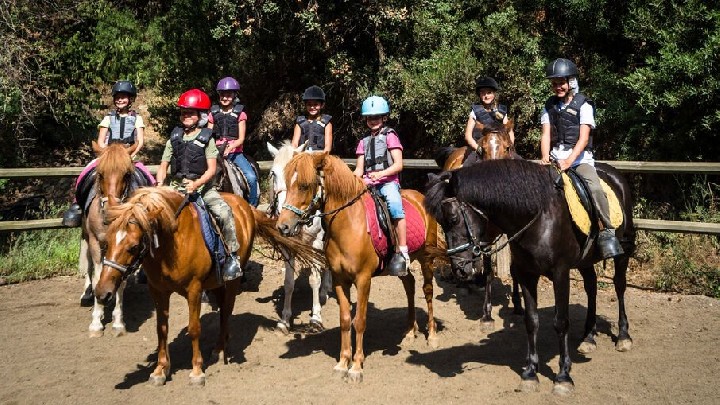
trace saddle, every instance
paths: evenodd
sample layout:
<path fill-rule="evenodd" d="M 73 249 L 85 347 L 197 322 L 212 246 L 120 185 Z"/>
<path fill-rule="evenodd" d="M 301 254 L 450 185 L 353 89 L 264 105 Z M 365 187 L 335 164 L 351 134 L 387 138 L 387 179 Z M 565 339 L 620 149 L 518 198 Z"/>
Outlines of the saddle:
<path fill-rule="evenodd" d="M 561 187 L 564 191 L 564 195 L 568 205 L 572 219 L 578 230 L 587 236 L 592 237 L 596 236 L 598 229 L 597 223 L 598 217 L 588 186 L 584 180 L 573 168 L 563 173 L 561 177 L 562 181 Z M 622 208 L 617 196 L 610 186 L 601 178 L 601 185 L 607 197 L 610 210 L 610 219 L 613 227 L 616 228 L 620 227 L 624 221 Z"/>
<path fill-rule="evenodd" d="M 234 194 L 241 196 L 247 200 L 248 198 L 250 188 L 249 183 L 246 177 L 239 167 L 226 159 L 222 159 L 222 168 L 218 167 L 218 173 L 216 176 L 221 189 L 230 191 Z M 257 178 L 259 178 L 259 167 L 256 161 L 246 154 L 245 156 L 252 166 Z"/>
<path fill-rule="evenodd" d="M 216 279 L 223 282 L 222 271 L 227 255 L 226 249 L 220 237 L 217 225 L 212 216 L 205 206 L 204 202 L 195 195 L 190 201 L 198 215 L 198 219 L 205 244 L 212 259 L 212 265 L 215 272 Z"/>
<path fill-rule="evenodd" d="M 83 212 L 87 212 L 87 210 L 97 193 L 96 187 L 94 187 L 97 175 L 96 168 L 94 167 L 89 170 L 81 180 L 76 189 L 76 202 L 82 207 Z M 143 171 L 136 167 L 135 167 L 128 186 L 126 193 L 128 195 L 138 188 L 153 185 L 155 180 L 148 177 Z"/>
<path fill-rule="evenodd" d="M 365 208 L 367 227 L 370 236 L 376 253 L 380 259 L 380 264 L 373 276 L 382 275 L 387 263 L 393 257 L 387 253 L 393 251 L 397 239 L 394 233 L 394 228 L 391 223 L 391 219 L 385 199 L 378 192 L 372 191 L 363 195 L 362 200 Z M 415 207 L 404 198 L 402 200 L 407 226 L 407 239 L 409 252 L 412 253 L 418 250 L 424 245 L 426 237 L 426 226 L 422 217 Z"/>

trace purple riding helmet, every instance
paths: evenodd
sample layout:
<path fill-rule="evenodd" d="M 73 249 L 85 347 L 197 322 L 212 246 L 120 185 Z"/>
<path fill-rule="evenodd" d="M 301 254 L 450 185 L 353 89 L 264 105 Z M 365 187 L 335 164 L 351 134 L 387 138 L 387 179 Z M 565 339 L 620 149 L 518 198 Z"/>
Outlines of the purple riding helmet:
<path fill-rule="evenodd" d="M 223 77 L 218 83 L 216 87 L 216 91 L 237 91 L 240 89 L 240 85 L 238 81 L 232 77 Z"/>

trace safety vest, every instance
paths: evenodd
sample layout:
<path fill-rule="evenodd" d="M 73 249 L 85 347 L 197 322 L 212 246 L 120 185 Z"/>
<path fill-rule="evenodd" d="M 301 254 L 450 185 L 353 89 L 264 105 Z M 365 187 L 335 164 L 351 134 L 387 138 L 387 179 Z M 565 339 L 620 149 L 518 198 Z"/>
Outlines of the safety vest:
<path fill-rule="evenodd" d="M 569 104 L 563 109 L 559 111 L 558 106 L 560 100 L 557 96 L 553 96 L 548 99 L 545 104 L 545 108 L 548 113 L 551 129 L 551 145 L 554 146 L 562 145 L 571 148 L 577 144 L 580 132 L 580 110 L 582 105 L 586 102 L 594 108 L 594 103 L 582 94 L 577 92 Z M 585 150 L 592 151 L 592 130 Z"/>
<path fill-rule="evenodd" d="M 186 178 L 191 180 L 195 180 L 201 177 L 208 169 L 207 163 L 207 159 L 205 155 L 205 150 L 212 136 L 212 130 L 205 128 L 201 129 L 199 133 L 194 139 L 186 141 L 182 139 L 184 132 L 183 128 L 177 127 L 172 130 L 170 140 L 172 148 L 171 167 L 171 173 L 176 179 L 181 180 Z"/>
<path fill-rule="evenodd" d="M 387 134 L 391 132 L 396 133 L 394 129 L 385 126 L 376 136 L 368 135 L 363 139 L 364 153 L 364 169 L 365 173 L 383 170 L 389 167 L 394 163 L 390 152 L 387 147 Z"/>
<path fill-rule="evenodd" d="M 227 138 L 235 140 L 238 139 L 238 129 L 239 125 L 238 120 L 240 115 L 244 108 L 243 104 L 235 104 L 229 113 L 224 113 L 218 105 L 213 105 L 210 111 L 213 117 L 214 124 L 213 125 L 213 136 L 217 139 Z"/>
<path fill-rule="evenodd" d="M 297 116 L 296 123 L 301 127 L 301 134 L 299 144 L 301 145 L 309 140 L 306 150 L 311 151 L 322 151 L 325 147 L 325 128 L 332 118 L 330 115 L 323 114 L 319 119 L 313 120 L 309 120 L 304 116 Z"/>
<path fill-rule="evenodd" d="M 488 112 L 482 104 L 473 104 L 471 108 L 475 115 L 476 121 L 482 123 L 486 127 L 491 126 L 498 123 L 502 124 L 507 114 L 507 107 L 498 103 L 497 107 Z M 476 129 L 473 133 L 473 137 L 477 142 L 482 136 L 482 132 Z"/>
<path fill-rule="evenodd" d="M 108 144 L 115 143 L 121 143 L 130 145 L 135 143 L 135 136 L 136 130 L 135 125 L 137 117 L 135 111 L 129 111 L 126 116 L 121 116 L 114 110 L 108 113 L 109 121 L 110 123 L 108 129 L 109 135 L 108 140 Z"/>

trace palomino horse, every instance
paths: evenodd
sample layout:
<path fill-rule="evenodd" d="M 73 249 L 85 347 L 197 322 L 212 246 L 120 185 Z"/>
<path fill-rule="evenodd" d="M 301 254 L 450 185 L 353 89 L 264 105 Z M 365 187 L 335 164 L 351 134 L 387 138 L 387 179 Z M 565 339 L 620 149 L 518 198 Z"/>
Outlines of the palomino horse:
<path fill-rule="evenodd" d="M 571 365 L 567 337 L 569 326 L 568 312 L 570 288 L 569 273 L 571 268 L 577 267 L 583 276 L 588 303 L 583 345 L 595 346 L 597 277 L 592 264 L 602 259 L 591 244 L 594 240 L 576 232 L 565 197 L 556 189 L 554 181 L 558 173 L 552 168 L 521 160 L 507 160 L 482 161 L 473 166 L 431 176 L 425 203 L 427 208 L 443 227 L 449 246 L 468 246 L 451 252 L 451 262 L 455 272 L 471 272 L 476 250 L 483 252 L 482 242 L 488 242 L 487 228 L 491 222 L 509 236 L 513 260 L 513 273 L 521 284 L 525 305 L 525 323 L 528 334 L 528 348 L 527 365 L 523 368 L 521 389 L 537 390 L 538 354 L 536 344 L 538 331 L 537 286 L 540 275 L 552 279 L 555 296 L 555 313 L 554 326 L 560 340 L 560 369 L 555 379 L 554 392 L 562 394 L 572 391 L 573 383 L 570 374 Z M 630 349 L 632 341 L 628 332 L 628 323 L 624 305 L 628 259 L 634 250 L 635 240 L 629 184 L 609 165 L 596 163 L 599 175 L 612 189 L 618 198 L 623 212 L 623 224 L 616 229 L 625 253 L 615 258 L 614 282 L 619 306 L 618 332 L 616 349 L 623 352 Z"/>
<path fill-rule="evenodd" d="M 156 305 L 158 345 L 158 357 L 157 366 L 148 379 L 152 385 L 163 385 L 170 374 L 171 368 L 168 346 L 168 322 L 170 296 L 174 291 L 187 299 L 189 310 L 188 334 L 192 341 L 193 356 L 190 383 L 194 385 L 204 385 L 203 359 L 200 350 L 200 322 L 201 294 L 203 289 L 214 290 L 220 310 L 220 332 L 214 351 L 226 364 L 228 358 L 225 349 L 228 338 L 228 319 L 233 309 L 240 278 L 224 284 L 219 281 L 212 258 L 204 243 L 196 209 L 186 206 L 187 202 L 183 195 L 168 187 L 140 188 L 127 202 L 111 210 L 109 216 L 112 221 L 107 230 L 108 247 L 99 280 L 94 293 L 99 302 L 108 302 L 123 283 L 126 277 L 142 264 L 147 276 L 149 289 Z M 274 228 L 274 222 L 252 208 L 239 196 L 221 193 L 232 209 L 240 248 L 238 257 L 244 267 L 249 258 L 254 237 L 256 232 L 275 245 L 279 245 L 303 259 L 317 256 L 312 248 L 303 246 L 291 239 L 281 237 Z"/>
<path fill-rule="evenodd" d="M 285 203 L 286 193 L 286 185 L 284 175 L 284 170 L 287 164 L 294 155 L 302 153 L 306 146 L 304 144 L 295 149 L 289 141 L 285 141 L 279 149 L 267 142 L 267 147 L 274 159 L 270 174 L 272 185 L 272 192 L 271 205 L 268 211 L 271 215 L 277 217 Z M 313 330 L 320 331 L 324 329 L 321 313 L 322 303 L 327 297 L 331 274 L 323 268 L 313 267 L 309 269 L 309 284 L 312 290 L 312 306 L 310 318 L 310 326 Z M 281 318 L 276 327 L 287 335 L 292 325 L 292 300 L 295 284 L 295 277 L 294 258 L 283 251 L 283 255 L 285 259 L 284 300 Z M 320 217 L 315 217 L 310 225 L 302 227 L 302 237 L 305 242 L 312 244 L 314 248 L 322 250 L 324 243 L 324 233 Z"/>
<path fill-rule="evenodd" d="M 111 144 L 105 148 L 100 148 L 97 143 L 93 141 L 93 148 L 98 156 L 95 179 L 95 196 L 83 215 L 82 226 L 82 232 L 83 238 L 79 262 L 80 269 L 86 273 L 86 289 L 90 284 L 94 288 L 98 280 L 102 264 L 103 250 L 106 239 L 106 213 L 108 209 L 117 205 L 132 191 L 132 178 L 135 168 L 129 153 L 135 145 L 125 146 L 118 143 Z M 119 286 L 112 317 L 112 331 L 115 336 L 120 336 L 126 333 L 122 310 L 124 283 Z M 104 304 L 94 300 L 92 315 L 92 320 L 89 326 L 89 337 L 98 337 L 103 335 L 104 327 L 102 320 L 104 313 Z"/>
<path fill-rule="evenodd" d="M 341 347 L 339 361 L 334 369 L 336 374 L 352 382 L 361 382 L 363 378 L 363 364 L 365 357 L 363 349 L 363 339 L 366 326 L 367 308 L 372 276 L 381 263 L 374 249 L 368 230 L 365 208 L 361 198 L 367 189 L 362 181 L 354 175 L 341 159 L 322 153 L 302 153 L 293 157 L 285 169 L 285 180 L 288 187 L 286 202 L 278 219 L 278 227 L 284 235 L 295 235 L 299 233 L 302 225 L 310 222 L 316 211 L 320 210 L 326 232 L 325 254 L 333 276 L 333 284 L 340 308 Z M 425 244 L 410 257 L 420 261 L 423 277 L 423 289 L 428 310 L 428 343 L 437 347 L 436 325 L 433 312 L 433 251 L 445 253 L 438 248 L 437 224 L 425 211 L 422 205 L 423 196 L 414 190 L 402 190 L 403 197 L 418 210 L 425 224 L 426 230 Z M 415 280 L 412 274 L 400 277 L 408 300 L 408 314 L 404 340 L 414 340 L 417 328 L 414 300 Z M 357 289 L 357 300 L 355 318 L 351 317 L 350 289 L 353 284 Z M 351 325 L 355 328 L 356 346 L 353 356 L 351 340 Z"/>

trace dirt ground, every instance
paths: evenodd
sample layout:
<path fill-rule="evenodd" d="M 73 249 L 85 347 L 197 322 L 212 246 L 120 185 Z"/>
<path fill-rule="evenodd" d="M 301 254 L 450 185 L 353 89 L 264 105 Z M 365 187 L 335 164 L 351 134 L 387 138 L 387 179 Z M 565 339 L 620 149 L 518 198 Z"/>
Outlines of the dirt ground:
<path fill-rule="evenodd" d="M 326 330 L 318 334 L 302 334 L 302 325 L 308 321 L 311 297 L 306 276 L 301 276 L 294 295 L 296 332 L 286 336 L 274 330 L 282 294 L 280 265 L 264 259 L 265 264 L 254 262 L 231 319 L 231 362 L 227 365 L 208 361 L 217 330 L 217 314 L 205 307 L 202 318 L 203 331 L 202 346 L 206 362 L 207 386 L 189 387 L 190 342 L 186 335 L 187 308 L 184 300 L 176 294 L 171 301 L 170 344 L 173 376 L 164 387 L 150 387 L 146 382 L 156 357 L 155 313 L 145 285 L 131 285 L 126 292 L 125 317 L 129 334 L 118 339 L 109 334 L 93 340 L 86 335 L 91 311 L 78 305 L 83 280 L 78 277 L 63 277 L 0 287 L 0 404 L 175 403 L 179 404 L 282 403 L 516 403 L 520 401 L 531 403 L 720 403 L 716 377 L 720 371 L 720 352 L 716 347 L 720 332 L 720 301 L 705 297 L 660 294 L 631 288 L 627 294 L 629 319 L 634 345 L 630 353 L 615 352 L 613 344 L 617 309 L 612 286 L 600 290 L 598 302 L 599 326 L 598 350 L 588 357 L 573 353 L 573 376 L 577 388 L 569 399 L 551 395 L 552 378 L 557 370 L 558 343 L 551 322 L 553 313 L 551 284 L 543 282 L 540 293 L 540 390 L 536 393 L 516 392 L 526 352 L 526 336 L 521 318 L 512 314 L 506 296 L 508 287 L 500 285 L 494 298 L 495 331 L 482 333 L 479 323 L 482 296 L 477 290 L 465 295 L 453 285 L 436 279 L 435 311 L 440 330 L 441 347 L 432 350 L 421 333 L 409 347 L 399 347 L 406 314 L 404 295 L 400 281 L 390 277 L 374 278 L 365 347 L 366 356 L 364 382 L 354 386 L 331 376 L 339 350 L 338 305 L 332 297 L 322 311 Z M 571 345 L 578 346 L 585 312 L 585 297 L 576 279 L 571 298 Z M 425 331 L 427 316 L 418 281 L 416 295 L 421 332 Z"/>

